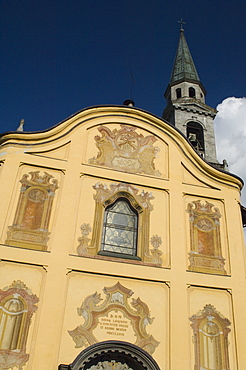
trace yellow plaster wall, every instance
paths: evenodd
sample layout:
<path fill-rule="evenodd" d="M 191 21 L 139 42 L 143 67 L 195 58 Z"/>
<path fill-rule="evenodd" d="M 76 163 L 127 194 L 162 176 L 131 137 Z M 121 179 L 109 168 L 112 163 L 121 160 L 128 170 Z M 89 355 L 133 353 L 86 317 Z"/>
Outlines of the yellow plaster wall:
<path fill-rule="evenodd" d="M 239 208 L 241 181 L 231 175 L 216 170 L 204 162 L 180 134 L 172 127 L 161 120 L 145 112 L 125 107 L 100 107 L 82 111 L 47 132 L 31 134 L 8 134 L 2 138 L 2 163 L 0 175 L 1 212 L 0 217 L 1 239 L 0 251 L 3 266 L 0 270 L 1 289 L 15 280 L 21 280 L 39 297 L 38 310 L 34 315 L 29 334 L 27 347 L 31 355 L 26 368 L 38 370 L 43 368 L 56 370 L 60 363 L 70 364 L 80 351 L 67 332 L 81 323 L 81 318 L 77 313 L 77 309 L 88 295 L 98 292 L 103 296 L 103 288 L 119 282 L 134 292 L 134 298 L 140 297 L 148 306 L 154 319 L 148 330 L 160 343 L 153 355 L 162 370 L 194 370 L 194 352 L 189 317 L 210 303 L 232 322 L 232 331 L 229 335 L 230 344 L 229 351 L 231 369 L 240 370 L 244 368 L 246 361 L 244 324 L 246 320 L 245 284 L 245 255 L 240 212 Z M 95 204 L 93 198 L 95 191 L 92 187 L 98 182 L 107 184 L 124 182 L 145 191 L 152 192 L 155 198 L 151 202 L 155 208 L 150 213 L 150 237 L 157 233 L 162 239 L 161 248 L 164 266 L 158 267 L 129 263 L 120 259 L 81 257 L 76 254 L 81 223 L 93 224 Z M 55 195 L 49 228 L 51 233 L 47 251 L 37 251 L 5 245 L 7 227 L 11 225 L 19 195 L 21 175 L 32 170 L 46 171 L 58 179 L 59 187 Z M 88 160 L 99 153 L 94 141 L 100 124 L 116 129 L 121 123 L 138 126 L 136 131 L 144 135 L 155 135 L 157 140 L 153 145 L 161 148 L 154 162 L 162 177 L 124 172 L 120 170 L 90 164 Z M 219 207 L 221 214 L 221 231 L 223 255 L 226 260 L 226 276 L 188 271 L 189 229 L 187 203 L 198 199 L 207 200 Z"/>

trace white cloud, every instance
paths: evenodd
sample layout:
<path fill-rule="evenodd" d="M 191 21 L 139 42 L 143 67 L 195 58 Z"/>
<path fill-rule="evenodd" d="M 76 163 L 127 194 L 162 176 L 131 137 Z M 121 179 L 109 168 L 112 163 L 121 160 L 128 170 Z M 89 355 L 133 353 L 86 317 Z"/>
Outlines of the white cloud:
<path fill-rule="evenodd" d="M 226 159 L 229 165 L 229 171 L 239 176 L 244 180 L 245 184 L 242 194 L 241 201 L 244 206 L 246 206 L 246 98 L 241 98 L 229 97 L 217 106 L 218 113 L 215 119 L 215 129 L 217 152 L 217 156 L 220 163 L 224 159 Z"/>

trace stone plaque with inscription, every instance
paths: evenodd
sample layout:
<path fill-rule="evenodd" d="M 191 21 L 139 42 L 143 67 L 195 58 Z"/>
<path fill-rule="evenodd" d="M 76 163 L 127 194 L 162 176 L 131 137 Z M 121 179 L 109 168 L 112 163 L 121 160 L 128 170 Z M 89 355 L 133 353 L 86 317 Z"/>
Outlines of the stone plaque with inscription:
<path fill-rule="evenodd" d="M 87 297 L 82 304 L 77 310 L 79 315 L 83 317 L 84 323 L 76 327 L 75 329 L 68 332 L 76 344 L 76 348 L 86 347 L 98 342 L 108 340 L 121 340 L 131 342 L 142 348 L 151 354 L 154 352 L 159 343 L 153 336 L 147 333 L 146 329 L 147 325 L 152 323 L 154 319 L 150 317 L 150 312 L 148 307 L 140 298 L 134 299 L 134 297 L 129 305 L 129 298 L 133 295 L 132 291 L 123 286 L 119 282 L 111 287 L 105 287 L 104 292 L 106 296 L 105 299 L 101 298 L 101 294 L 95 293 Z"/>

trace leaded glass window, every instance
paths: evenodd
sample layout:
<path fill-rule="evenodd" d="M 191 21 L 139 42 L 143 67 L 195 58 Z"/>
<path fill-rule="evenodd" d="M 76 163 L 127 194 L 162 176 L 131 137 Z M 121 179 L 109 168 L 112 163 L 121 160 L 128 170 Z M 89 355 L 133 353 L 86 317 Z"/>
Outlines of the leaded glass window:
<path fill-rule="evenodd" d="M 110 252 L 133 256 L 136 256 L 137 233 L 138 221 L 138 215 L 136 210 L 132 207 L 127 199 L 123 198 L 118 198 L 114 203 L 106 208 L 104 216 L 104 220 L 102 238 L 101 251 Z"/>

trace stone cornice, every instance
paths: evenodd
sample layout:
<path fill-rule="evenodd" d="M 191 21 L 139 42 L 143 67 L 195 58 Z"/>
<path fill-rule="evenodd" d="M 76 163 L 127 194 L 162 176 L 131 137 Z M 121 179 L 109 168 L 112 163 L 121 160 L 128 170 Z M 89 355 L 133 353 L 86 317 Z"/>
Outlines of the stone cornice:
<path fill-rule="evenodd" d="M 178 110 L 178 109 L 181 110 L 194 113 L 197 113 L 201 115 L 209 116 L 214 117 L 216 116 L 216 110 L 215 112 L 213 111 L 209 112 L 204 110 L 201 110 L 197 108 L 193 108 L 184 106 L 180 106 L 180 105 L 173 104 L 173 107 Z"/>

